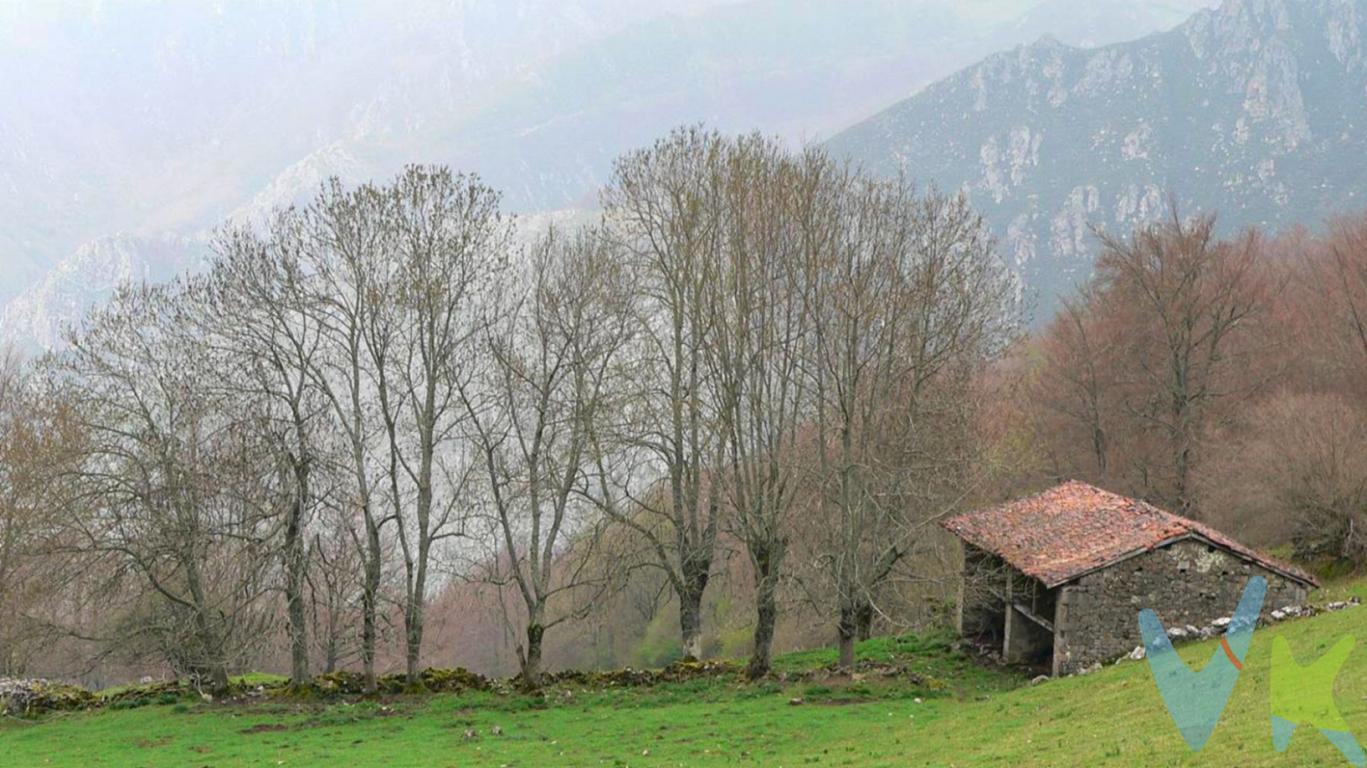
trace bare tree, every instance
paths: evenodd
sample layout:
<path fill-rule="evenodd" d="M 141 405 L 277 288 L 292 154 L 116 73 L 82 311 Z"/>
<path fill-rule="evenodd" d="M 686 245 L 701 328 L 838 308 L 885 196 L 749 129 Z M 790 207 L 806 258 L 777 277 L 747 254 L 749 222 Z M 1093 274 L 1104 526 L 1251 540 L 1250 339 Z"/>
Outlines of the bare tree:
<path fill-rule="evenodd" d="M 801 369 L 809 324 L 800 286 L 801 237 L 793 223 L 801 188 L 802 170 L 774 141 L 751 135 L 735 141 L 724 161 L 726 218 L 723 231 L 724 253 L 715 278 L 709 281 L 708 300 L 716 324 L 707 344 L 707 364 L 713 381 L 714 407 L 722 441 L 722 459 L 716 470 L 733 516 L 730 527 L 749 555 L 755 579 L 756 617 L 753 652 L 747 671 L 753 679 L 769 673 L 782 567 L 790 545 L 787 525 L 797 492 L 797 440 L 807 415 L 808 395 Z"/>
<path fill-rule="evenodd" d="M 1170 490 L 1162 495 L 1178 512 L 1189 513 L 1192 501 L 1191 477 L 1209 405 L 1234 391 L 1223 375 L 1229 370 L 1233 336 L 1248 326 L 1266 300 L 1268 287 L 1258 271 L 1260 242 L 1252 231 L 1230 242 L 1216 239 L 1214 215 L 1185 220 L 1173 203 L 1169 219 L 1137 230 L 1128 241 L 1102 234 L 1103 251 L 1097 263 L 1097 281 L 1107 301 L 1133 307 L 1147 331 L 1129 336 L 1131 345 L 1124 353 L 1136 364 L 1141 386 L 1127 405 L 1131 413 L 1162 434 L 1168 445 Z"/>
<path fill-rule="evenodd" d="M 315 372 L 323 349 L 321 328 L 309 306 L 310 290 L 302 254 L 301 219 L 293 209 L 278 213 L 263 236 L 245 228 L 228 228 L 219 233 L 214 247 L 218 257 L 202 289 L 188 297 L 196 334 L 187 343 L 203 345 L 219 353 L 220 372 L 215 378 L 228 400 L 259 409 L 259 418 L 253 422 L 262 428 L 263 445 L 270 447 L 281 471 L 281 552 L 285 573 L 284 586 L 291 652 L 291 684 L 302 687 L 310 681 L 308 627 L 305 592 L 309 560 L 307 550 L 309 520 L 319 503 L 313 487 L 322 457 L 327 415 Z"/>
<path fill-rule="evenodd" d="M 1358 397 L 1367 396 L 1367 221 L 1360 218 L 1335 221 L 1323 249 L 1309 249 L 1307 283 L 1313 297 L 1309 307 L 1310 322 L 1306 323 L 1315 338 L 1304 340 L 1324 349 L 1331 368 Z"/>
<path fill-rule="evenodd" d="M 359 583 L 363 568 L 361 553 L 351 537 L 352 528 L 343 516 L 350 500 L 349 494 L 341 509 L 332 510 L 340 519 L 324 526 L 314 535 L 309 551 L 311 566 L 308 573 L 309 612 L 315 646 L 321 655 L 324 673 L 332 673 L 355 657 L 354 634 L 350 631 L 354 621 L 354 598 L 360 592 Z"/>
<path fill-rule="evenodd" d="M 317 199 L 304 210 L 304 256 L 314 277 L 312 295 L 306 305 L 314 313 L 324 347 L 310 371 L 330 410 L 332 427 L 341 437 L 340 475 L 350 476 L 352 491 L 339 497 L 340 514 L 361 561 L 362 640 L 361 653 L 365 691 L 376 691 L 376 659 L 379 629 L 379 605 L 385 555 L 383 532 L 387 519 L 378 497 L 386 463 L 381 458 L 384 429 L 376 410 L 377 393 L 395 341 L 389 315 L 381 312 L 390 257 L 384 224 L 390 201 L 378 188 L 367 185 L 348 191 L 335 178 L 324 184 Z"/>
<path fill-rule="evenodd" d="M 424 611 L 433 546 L 458 534 L 467 511 L 463 494 L 472 467 L 467 450 L 457 440 L 465 412 L 458 393 L 471 381 L 479 364 L 475 358 L 494 284 L 505 268 L 511 235 L 510 225 L 499 213 L 499 195 L 476 178 L 457 175 L 444 168 L 410 167 L 383 192 L 389 200 L 384 226 L 394 262 L 384 285 L 382 305 L 374 308 L 372 315 L 387 326 L 395 345 L 386 361 L 375 361 L 378 404 L 388 442 L 389 499 L 405 568 L 405 629 L 408 684 L 418 685 Z"/>
<path fill-rule="evenodd" d="M 81 453 L 81 437 L 67 402 L 44 396 L 33 374 L 13 350 L 0 350 L 0 676 L 23 676 L 32 659 L 47 655 L 60 635 L 56 630 L 53 606 L 63 606 L 60 597 L 71 583 L 71 564 L 59 555 L 53 533 L 59 529 L 60 479 Z"/>
<path fill-rule="evenodd" d="M 629 420 L 616 436 L 620 445 L 643 454 L 648 467 L 659 467 L 664 480 L 648 483 L 643 491 L 626 484 L 616 496 L 631 503 L 607 506 L 611 515 L 645 539 L 650 564 L 664 574 L 678 601 L 682 654 L 687 658 L 702 657 L 702 601 L 712 572 L 720 520 L 719 484 L 706 482 L 708 467 L 718 460 L 720 444 L 713 417 L 705 357 L 714 321 L 707 294 L 718 268 L 723 234 L 722 166 L 727 144 L 720 136 L 695 127 L 675 131 L 648 149 L 634 152 L 619 160 L 603 199 L 612 234 L 624 245 L 637 275 L 638 345 L 632 350 L 642 375 L 634 377 Z M 642 473 L 637 471 L 629 479 L 640 483 Z"/>
<path fill-rule="evenodd" d="M 962 199 L 931 193 L 920 198 L 904 180 L 876 184 L 840 168 L 815 151 L 806 156 L 798 224 L 805 258 L 803 282 L 810 327 L 807 368 L 814 404 L 818 527 L 811 540 L 838 596 L 840 665 L 853 667 L 855 639 L 867 633 L 877 591 L 924 538 L 926 527 L 967 493 L 973 453 L 965 423 L 973 402 L 971 376 L 1002 347 L 1013 322 L 1009 277 L 994 252 L 983 222 Z"/>
<path fill-rule="evenodd" d="M 1340 394 L 1281 392 L 1249 409 L 1245 427 L 1212 448 L 1200 481 L 1202 503 L 1221 511 L 1247 535 L 1278 546 L 1290 542 L 1298 559 L 1358 568 L 1367 562 L 1367 456 L 1360 449 L 1367 436 L 1367 417 L 1360 404 Z"/>
<path fill-rule="evenodd" d="M 223 405 L 207 380 L 218 371 L 207 348 L 182 336 L 187 317 L 182 283 L 165 286 L 123 288 L 70 339 L 70 351 L 49 362 L 63 396 L 81 404 L 76 412 L 87 439 L 81 463 L 69 476 L 72 494 L 63 500 L 66 513 L 64 539 L 72 550 L 103 562 L 108 582 L 100 593 L 112 602 L 139 585 L 146 591 L 135 592 L 127 631 L 147 638 L 178 668 L 219 693 L 227 690 L 229 668 L 243 661 L 253 643 L 258 642 L 269 615 L 258 608 L 269 568 L 271 519 L 262 513 L 263 498 L 279 490 L 263 486 L 261 478 L 270 476 L 268 459 L 263 461 L 251 415 Z"/>
<path fill-rule="evenodd" d="M 526 621 L 524 645 L 519 645 L 522 685 L 533 690 L 541 685 L 543 640 L 546 630 L 582 612 L 551 604 L 585 589 L 595 593 L 607 584 L 587 571 L 598 536 L 590 475 L 595 465 L 594 424 L 611 405 L 614 378 L 621 375 L 618 354 L 632 332 L 620 258 L 600 232 L 590 231 L 567 235 L 552 230 L 534 246 L 526 275 L 527 293 L 516 294 L 505 317 L 495 324 L 486 339 L 491 366 L 483 380 L 467 383 L 464 392 L 472 439 L 482 457 L 489 505 L 489 530 L 498 546 L 490 561 L 498 580 L 515 583 Z M 581 608 L 593 605 L 592 599 L 582 599 Z"/>
<path fill-rule="evenodd" d="M 1042 336 L 1040 343 L 1044 359 L 1043 372 L 1035 392 L 1051 411 L 1080 433 L 1089 449 L 1089 463 L 1086 474 L 1099 482 L 1105 482 L 1109 474 L 1112 449 L 1112 423 L 1116 417 L 1121 397 L 1113 342 L 1097 308 L 1102 299 L 1091 285 L 1082 288 L 1077 296 L 1064 299 L 1061 310 Z"/>

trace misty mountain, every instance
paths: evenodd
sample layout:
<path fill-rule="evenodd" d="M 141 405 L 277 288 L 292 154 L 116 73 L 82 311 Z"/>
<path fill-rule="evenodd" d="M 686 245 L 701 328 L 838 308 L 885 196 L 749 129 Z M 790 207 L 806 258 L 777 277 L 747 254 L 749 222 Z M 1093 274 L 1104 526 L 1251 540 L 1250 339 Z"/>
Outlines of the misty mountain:
<path fill-rule="evenodd" d="M 987 58 L 831 139 L 830 148 L 882 173 L 903 172 L 950 189 L 965 189 L 986 217 L 1048 312 L 1059 292 L 1088 274 L 1095 246 L 1092 225 L 1120 233 L 1163 212 L 1169 191 L 1187 206 L 1219 211 L 1225 232 L 1250 224 L 1277 229 L 1316 221 L 1367 204 L 1367 4 L 1364 0 L 1227 0 L 1219 9 L 1200 12 L 1175 30 L 1088 51 L 1049 38 Z"/>
<path fill-rule="evenodd" d="M 68 312 L 95 299 L 75 300 L 79 285 L 63 278 L 81 268 L 109 274 L 139 260 L 138 243 L 178 238 L 197 241 L 226 218 L 255 220 L 274 207 L 306 198 L 329 175 L 353 182 L 390 176 L 407 162 L 439 162 L 477 173 L 505 192 L 508 208 L 527 212 L 591 206 L 614 158 L 682 123 L 703 121 L 721 130 L 774 132 L 795 143 L 821 139 L 994 50 L 1031 39 L 1043 28 L 1076 43 L 1105 42 L 1171 26 L 1210 0 L 1170 0 L 1146 5 L 1120 0 L 703 0 L 658 4 L 611 0 L 405 3 L 400 14 L 390 4 L 317 0 L 283 4 L 107 4 L 96 2 L 0 6 L 0 104 L 6 104 L 0 124 L 0 302 L 25 290 L 0 317 L 0 335 L 26 343 L 53 338 Z M 90 259 L 117 252 L 121 261 L 95 268 Z M 88 244 L 121 232 L 118 249 Z M 156 245 L 146 258 L 148 269 L 167 256 Z"/>
<path fill-rule="evenodd" d="M 153 283 L 169 281 L 178 274 L 198 269 L 205 264 L 209 251 L 204 241 L 171 235 L 156 237 L 118 235 L 98 238 L 87 243 L 45 275 L 42 280 L 8 303 L 0 311 L 0 327 L 10 339 L 29 349 L 49 349 L 59 345 L 65 327 L 77 321 L 89 310 L 110 297 L 124 283 L 142 281 Z"/>
<path fill-rule="evenodd" d="M 466 111 L 527 68 L 642 19 L 640 4 L 625 0 L 581 0 L 572 3 L 502 2 L 427 2 L 406 4 L 400 14 L 388 3 L 321 0 L 294 3 L 105 3 L 0 4 L 0 103 L 0 191 L 0 284 L 26 284 L 87 240 L 120 232 L 192 231 L 212 226 L 300 164 L 316 164 L 328 147 L 360 142 L 404 144 L 403 132 L 427 124 L 435 113 Z M 417 144 L 396 151 L 414 161 L 432 158 Z M 707 0 L 680 3 L 683 12 L 708 5 Z"/>

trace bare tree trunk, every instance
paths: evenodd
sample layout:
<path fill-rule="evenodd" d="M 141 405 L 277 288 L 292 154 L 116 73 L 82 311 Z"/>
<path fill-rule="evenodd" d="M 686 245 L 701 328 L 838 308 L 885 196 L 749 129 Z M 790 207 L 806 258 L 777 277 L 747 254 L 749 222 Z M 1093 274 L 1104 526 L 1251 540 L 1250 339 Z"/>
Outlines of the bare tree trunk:
<path fill-rule="evenodd" d="M 872 638 L 872 628 L 874 617 L 874 612 L 873 605 L 866 600 L 860 602 L 856 610 L 856 633 L 858 641 L 864 641 Z"/>
<path fill-rule="evenodd" d="M 215 696 L 225 696 L 229 691 L 230 685 L 226 665 L 222 659 L 215 659 L 209 666 L 208 673 L 210 685 L 210 693 Z"/>
<path fill-rule="evenodd" d="M 699 572 L 695 568 L 693 573 L 685 572 L 685 588 L 679 591 L 682 653 L 685 660 L 695 661 L 702 658 L 702 600 L 709 577 L 707 571 Z"/>
<path fill-rule="evenodd" d="M 533 620 L 528 623 L 526 634 L 527 645 L 522 661 L 522 687 L 528 691 L 535 691 L 540 689 L 543 681 L 543 666 L 542 655 L 544 628 L 538 621 Z"/>
<path fill-rule="evenodd" d="M 783 553 L 783 544 L 777 544 L 770 546 L 759 546 L 751 551 L 756 577 L 756 621 L 753 638 L 754 647 L 747 668 L 748 679 L 756 680 L 768 675 L 772 667 L 772 647 L 777 616 L 777 587 Z"/>
<path fill-rule="evenodd" d="M 202 654 L 197 664 L 206 673 L 210 683 L 210 693 L 216 696 L 222 696 L 228 692 L 229 686 L 227 667 L 222 640 L 212 623 L 197 565 L 192 561 L 187 564 L 186 573 L 186 582 L 193 604 L 193 613 L 197 637 L 195 638 Z"/>
<path fill-rule="evenodd" d="M 853 670 L 855 662 L 855 645 L 859 632 L 859 616 L 858 607 L 845 600 L 840 607 L 840 615 L 837 627 L 839 656 L 838 665 L 840 669 L 847 671 Z"/>
<path fill-rule="evenodd" d="M 377 689 L 375 664 L 377 644 L 377 619 L 379 590 L 382 573 L 380 533 L 367 516 L 367 546 L 365 572 L 362 591 L 363 615 L 362 656 L 363 663 L 364 691 L 369 694 L 375 693 Z"/>
<path fill-rule="evenodd" d="M 325 654 L 325 661 L 324 672 L 329 675 L 336 670 L 338 659 L 338 648 L 337 625 L 334 617 L 329 620 Z"/>
<path fill-rule="evenodd" d="M 296 687 L 307 685 L 310 681 L 307 623 L 304 594 L 307 577 L 307 561 L 304 532 L 305 501 L 309 492 L 309 467 L 301 462 L 294 462 L 295 499 L 287 514 L 284 542 L 284 554 L 286 561 L 286 595 L 291 647 L 291 684 Z"/>
<path fill-rule="evenodd" d="M 777 614 L 776 601 L 772 587 L 763 586 L 757 596 L 757 607 L 756 624 L 753 636 L 754 649 L 747 665 L 747 677 L 752 680 L 763 678 L 772 670 L 772 645 Z"/>
<path fill-rule="evenodd" d="M 291 685 L 296 686 L 307 685 L 310 680 L 306 616 L 303 592 L 305 584 L 306 568 L 302 530 L 302 505 L 296 501 L 291 510 L 286 525 L 284 545 L 286 562 L 286 596 L 291 648 Z"/>
<path fill-rule="evenodd" d="M 409 592 L 405 608 L 406 668 L 407 686 L 412 687 L 422 686 L 420 671 L 421 649 L 423 640 L 426 579 L 431 543 L 431 513 L 433 501 L 432 477 L 433 457 L 436 439 L 429 421 L 420 430 L 422 445 L 420 464 L 417 480 L 418 489 L 416 515 L 418 523 L 417 560 L 410 568 Z M 429 384 L 426 393 L 426 412 L 435 413 L 435 389 Z"/>
<path fill-rule="evenodd" d="M 405 611 L 406 651 L 406 675 L 408 687 L 422 686 L 420 665 L 424 626 L 424 599 L 427 563 L 428 558 L 425 543 L 420 546 L 421 553 L 418 560 L 412 594 Z"/>

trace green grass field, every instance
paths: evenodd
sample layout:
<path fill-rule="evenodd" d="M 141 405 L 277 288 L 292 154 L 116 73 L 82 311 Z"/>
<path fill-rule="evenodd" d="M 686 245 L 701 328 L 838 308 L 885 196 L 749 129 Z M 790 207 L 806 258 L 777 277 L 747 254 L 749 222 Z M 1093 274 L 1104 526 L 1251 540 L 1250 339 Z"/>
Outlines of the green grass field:
<path fill-rule="evenodd" d="M 1367 634 L 1367 606 L 1260 629 L 1242 677 L 1215 736 L 1201 754 L 1190 753 L 1168 718 L 1144 662 L 1125 662 L 1091 675 L 1026 686 L 1013 674 L 985 669 L 951 651 L 946 638 L 875 639 L 860 648 L 864 656 L 909 664 L 922 679 L 889 681 L 872 672 L 864 679 L 751 686 L 728 680 L 703 680 L 631 690 L 552 689 L 546 696 L 446 695 L 354 702 L 183 703 L 49 716 L 35 721 L 0 720 L 0 766 L 331 766 L 707 766 L 712 765 L 817 766 L 1347 766 L 1330 744 L 1309 728 L 1297 733 L 1287 754 L 1274 752 L 1269 731 L 1268 660 L 1272 637 L 1285 636 L 1302 664 L 1322 654 L 1343 634 Z M 1337 704 L 1356 733 L 1367 742 L 1367 648 L 1358 647 L 1335 684 Z M 779 668 L 791 674 L 831 663 L 830 652 L 810 652 L 781 658 Z M 1367 581 L 1332 589 L 1322 600 L 1350 593 L 1367 598 Z M 1207 659 L 1215 646 L 1204 642 L 1182 650 L 1188 661 Z"/>

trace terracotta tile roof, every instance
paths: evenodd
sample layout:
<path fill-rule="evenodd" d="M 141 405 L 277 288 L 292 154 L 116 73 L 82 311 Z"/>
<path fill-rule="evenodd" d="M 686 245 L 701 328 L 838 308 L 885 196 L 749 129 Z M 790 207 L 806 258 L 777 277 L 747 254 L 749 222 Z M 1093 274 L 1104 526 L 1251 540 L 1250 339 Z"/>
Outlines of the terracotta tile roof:
<path fill-rule="evenodd" d="M 1070 481 L 1038 494 L 1001 505 L 952 517 L 941 525 L 974 546 L 1000 556 L 1012 566 L 1052 588 L 1135 555 L 1181 539 L 1198 538 L 1291 579 L 1315 586 L 1319 584 L 1310 574 L 1244 546 L 1210 527 L 1165 511 L 1146 503 L 1111 493 L 1081 482 Z"/>

